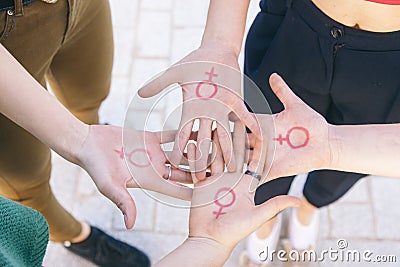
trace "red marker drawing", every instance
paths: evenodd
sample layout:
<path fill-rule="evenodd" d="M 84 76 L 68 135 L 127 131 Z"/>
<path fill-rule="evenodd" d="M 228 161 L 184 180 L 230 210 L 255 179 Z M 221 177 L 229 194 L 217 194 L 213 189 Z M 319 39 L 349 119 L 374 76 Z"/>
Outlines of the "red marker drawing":
<path fill-rule="evenodd" d="M 274 138 L 274 140 L 279 142 L 281 146 L 283 143 L 283 141 L 286 141 L 289 146 L 290 147 L 294 149 L 301 148 L 307 146 L 307 145 L 309 141 L 309 134 L 308 130 L 303 127 L 292 127 L 287 133 L 285 138 L 282 137 L 282 133 L 281 135 L 280 133 L 278 138 Z M 304 133 L 306 138 L 305 139 L 303 143 L 298 145 L 295 145 L 291 143 L 290 136 L 294 131 L 300 131 Z"/>
<path fill-rule="evenodd" d="M 201 81 L 197 86 L 196 89 L 196 96 L 201 99 L 207 100 L 213 98 L 217 94 L 218 90 L 218 86 L 212 81 L 213 77 L 218 77 L 218 75 L 214 73 L 214 67 L 212 67 L 210 71 L 211 72 L 205 72 L 205 74 L 209 76 L 208 80 Z M 214 87 L 214 90 L 212 94 L 208 96 L 202 96 L 200 93 L 200 88 L 205 84 L 210 85 Z"/>
<path fill-rule="evenodd" d="M 232 206 L 236 199 L 236 196 L 233 190 L 229 188 L 222 188 L 218 190 L 214 198 L 214 203 L 220 207 L 218 211 L 213 211 L 213 214 L 216 214 L 216 218 L 217 220 L 219 216 L 223 214 L 225 214 L 225 212 L 222 212 L 223 208 L 226 208 Z M 218 197 L 221 192 L 228 192 L 230 193 L 232 197 L 231 202 L 230 202 L 226 204 L 221 204 L 219 201 Z"/>
<path fill-rule="evenodd" d="M 138 148 L 133 150 L 129 153 L 126 153 L 127 157 L 127 160 L 133 165 L 140 168 L 144 168 L 150 166 L 151 164 L 151 155 L 149 151 L 145 149 L 141 148 Z M 132 157 L 135 155 L 140 154 L 140 153 L 145 154 L 145 156 L 147 160 L 147 162 L 141 163 L 136 162 Z M 123 147 L 122 146 L 121 150 L 113 150 L 117 153 L 118 153 L 120 158 L 123 159 L 125 151 Z"/>
<path fill-rule="evenodd" d="M 122 146 L 121 150 L 118 150 L 114 149 L 115 152 L 118 153 L 120 158 L 123 159 L 124 157 L 124 149 Z"/>

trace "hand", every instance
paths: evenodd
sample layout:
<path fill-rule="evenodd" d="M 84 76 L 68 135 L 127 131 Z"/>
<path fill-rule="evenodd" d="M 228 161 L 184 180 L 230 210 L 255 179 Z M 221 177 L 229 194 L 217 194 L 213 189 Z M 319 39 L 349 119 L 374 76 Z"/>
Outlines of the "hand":
<path fill-rule="evenodd" d="M 172 180 L 186 180 L 187 173 L 179 170 L 172 170 L 171 180 L 165 180 L 169 175 L 169 169 L 165 164 L 167 160 L 160 146 L 160 142 L 172 142 L 175 136 L 175 132 L 154 133 L 131 130 L 124 130 L 124 136 L 126 143 L 122 144 L 122 128 L 118 127 L 97 125 L 91 125 L 88 134 L 78 154 L 78 164 L 87 171 L 92 178 L 101 193 L 117 205 L 124 215 L 125 224 L 128 229 L 133 227 L 136 215 L 136 210 L 134 200 L 126 188 L 142 188 L 158 192 L 175 197 L 187 200 L 191 199 L 192 189 L 176 183 Z M 129 169 L 126 167 L 128 162 Z"/>
<path fill-rule="evenodd" d="M 232 51 L 217 48 L 201 47 L 193 52 L 171 67 L 163 74 L 140 89 L 138 94 L 142 97 L 150 97 L 159 93 L 171 84 L 178 83 L 183 87 L 183 110 L 178 133 L 175 140 L 174 149 L 170 161 L 174 166 L 178 167 L 190 136 L 195 119 L 199 118 L 199 130 L 197 140 L 195 171 L 198 179 L 204 180 L 208 165 L 207 161 L 211 144 L 211 137 L 213 121 L 217 121 L 216 131 L 222 151 L 223 158 L 228 170 L 232 172 L 236 170 L 236 164 L 234 159 L 229 121 L 229 117 L 238 117 L 258 138 L 262 135 L 254 115 L 249 112 L 245 106 L 241 96 L 241 76 L 238 65 L 237 54 Z"/>
<path fill-rule="evenodd" d="M 189 238 L 205 238 L 216 241 L 226 248 L 232 248 L 242 239 L 258 228 L 265 222 L 273 217 L 285 208 L 299 204 L 299 199 L 288 196 L 280 196 L 272 199 L 258 206 L 254 205 L 254 197 L 255 191 L 251 190 L 255 178 L 251 176 L 240 173 L 221 173 L 210 177 L 202 181 L 196 180 L 196 176 L 193 177 L 194 186 L 189 221 Z M 194 144 L 188 144 L 188 160 L 194 159 L 195 155 Z M 244 154 L 237 154 L 236 161 L 243 166 Z M 243 138 L 239 135 L 234 136 L 234 142 L 242 142 Z M 234 126 L 241 127 L 240 122 Z"/>
<path fill-rule="evenodd" d="M 274 178 L 305 173 L 317 169 L 322 169 L 330 164 L 331 158 L 331 150 L 328 139 L 329 135 L 328 124 L 322 116 L 307 105 L 297 96 L 291 90 L 281 77 L 276 74 L 272 74 L 270 78 L 270 84 L 272 89 L 284 105 L 285 109 L 280 113 L 272 115 L 266 115 L 258 114 L 257 117 L 261 124 L 263 134 L 268 141 L 269 150 L 267 154 L 267 163 L 263 166 L 271 166 L 271 168 L 264 169 L 263 177 L 269 180 Z M 255 139 L 249 134 L 249 148 L 253 147 Z M 267 126 L 272 124 L 271 119 L 275 124 L 275 130 Z"/>
<path fill-rule="evenodd" d="M 215 247 L 221 247 L 231 251 L 238 242 L 260 227 L 264 223 L 272 218 L 281 211 L 289 207 L 298 206 L 300 202 L 297 198 L 290 196 L 278 196 L 258 206 L 254 205 L 254 192 L 249 194 L 249 188 L 252 183 L 253 177 L 239 173 L 226 173 L 220 177 L 216 176 L 208 178 L 207 180 L 196 183 L 193 193 L 192 204 L 189 220 L 189 239 L 198 238 L 209 240 L 210 243 L 216 243 Z M 201 205 L 206 203 L 210 203 L 207 205 Z"/>

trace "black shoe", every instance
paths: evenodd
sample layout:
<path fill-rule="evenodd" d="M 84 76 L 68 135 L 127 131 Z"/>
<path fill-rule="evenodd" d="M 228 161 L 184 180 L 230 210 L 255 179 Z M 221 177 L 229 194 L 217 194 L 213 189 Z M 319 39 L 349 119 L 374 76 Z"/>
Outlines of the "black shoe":
<path fill-rule="evenodd" d="M 87 239 L 78 243 L 69 243 L 68 245 L 64 245 L 69 251 L 80 256 L 101 267 L 113 267 L 117 266 L 126 267 L 150 267 L 150 260 L 143 252 L 132 246 L 117 240 L 103 232 L 103 231 L 95 227 L 91 226 L 91 233 Z"/>

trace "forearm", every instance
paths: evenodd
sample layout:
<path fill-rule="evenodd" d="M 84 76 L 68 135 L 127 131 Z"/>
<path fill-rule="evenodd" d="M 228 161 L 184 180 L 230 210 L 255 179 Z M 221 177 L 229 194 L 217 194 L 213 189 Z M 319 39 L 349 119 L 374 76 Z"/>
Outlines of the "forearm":
<path fill-rule="evenodd" d="M 185 242 L 165 257 L 159 262 L 154 265 L 160 267 L 169 266 L 173 267 L 178 266 L 186 266 L 201 267 L 206 266 L 215 267 L 222 266 L 229 257 L 231 253 L 231 250 L 226 248 L 214 241 L 204 238 L 188 238 Z"/>
<path fill-rule="evenodd" d="M 393 124 L 389 125 L 365 125 L 343 126 L 334 126 L 330 125 L 330 142 L 333 153 L 332 163 L 329 168 L 338 170 L 385 176 L 400 177 L 400 170 L 399 166 L 400 160 L 400 124 Z"/>
<path fill-rule="evenodd" d="M 78 120 L 38 83 L 12 56 L 1 44 L 0 46 L 0 112 L 13 121 L 31 133 L 44 143 L 69 160 L 75 161 L 75 157 L 74 152 L 78 150 L 80 145 L 86 136 L 87 130 L 87 126 Z"/>
<path fill-rule="evenodd" d="M 211 0 L 208 15 L 206 26 L 203 36 L 202 42 L 202 46 L 212 45 L 213 46 L 223 46 L 232 50 L 237 56 L 240 52 L 245 28 L 246 18 L 250 0 Z"/>

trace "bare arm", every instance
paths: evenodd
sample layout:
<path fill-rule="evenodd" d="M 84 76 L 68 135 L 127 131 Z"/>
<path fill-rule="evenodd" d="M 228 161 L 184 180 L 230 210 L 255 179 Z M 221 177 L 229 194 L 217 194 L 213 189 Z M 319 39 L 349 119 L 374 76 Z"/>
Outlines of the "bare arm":
<path fill-rule="evenodd" d="M 183 85 L 183 110 L 179 130 L 170 159 L 172 164 L 177 167 L 182 157 L 182 153 L 188 142 L 194 120 L 199 118 L 199 132 L 196 142 L 203 145 L 198 147 L 196 154 L 198 159 L 193 170 L 199 179 L 205 179 L 205 170 L 207 166 L 207 157 L 200 155 L 208 155 L 210 147 L 211 128 L 212 120 L 217 122 L 217 133 L 223 153 L 223 160 L 229 172 L 234 172 L 236 165 L 234 161 L 232 141 L 229 134 L 225 134 L 229 124 L 229 116 L 233 111 L 242 122 L 260 139 L 261 135 L 257 122 L 253 115 L 249 113 L 241 97 L 241 73 L 233 70 L 239 70 L 238 57 L 241 49 L 247 13 L 250 0 L 211 0 L 208 13 L 207 21 L 200 47 L 192 52 L 170 68 L 164 73 L 139 90 L 139 96 L 144 97 L 151 97 L 157 95 L 170 85 L 176 83 Z M 208 99 L 206 111 L 195 93 L 197 89 L 197 81 L 204 81 L 204 74 L 214 73 L 214 69 L 217 76 L 212 82 L 222 85 L 216 90 L 212 100 Z M 259 164 L 258 160 L 253 160 L 248 168 L 255 169 Z M 255 149 L 261 149 L 259 144 Z M 231 82 L 226 84 L 223 80 Z M 205 62 L 209 64 L 201 64 Z"/>
<path fill-rule="evenodd" d="M 250 0 L 212 0 L 210 4 L 206 26 L 203 36 L 202 43 L 202 47 L 213 46 L 217 48 L 229 48 L 237 57 L 240 52 L 244 33 L 246 19 Z"/>
<path fill-rule="evenodd" d="M 231 253 L 231 249 L 223 246 L 217 242 L 211 239 L 205 238 L 187 238 L 181 245 L 157 263 L 154 265 L 158 267 L 179 266 L 188 266 L 199 267 L 206 266 L 215 267 L 222 266 L 229 257 Z"/>
<path fill-rule="evenodd" d="M 166 182 L 162 177 L 168 176 L 168 170 L 165 165 L 166 159 L 160 145 L 161 140 L 155 133 L 136 131 L 126 132 L 132 142 L 123 147 L 127 150 L 135 148 L 147 148 L 154 153 L 151 165 L 147 168 L 135 169 L 135 166 L 130 166 L 130 170 L 136 174 L 132 177 L 121 155 L 122 147 L 122 128 L 100 125 L 90 126 L 83 123 L 76 118 L 39 84 L 12 56 L 4 47 L 0 45 L 0 112 L 13 121 L 28 131 L 59 154 L 68 160 L 79 165 L 88 172 L 100 191 L 118 206 L 124 215 L 127 228 L 133 228 L 136 212 L 134 202 L 126 187 L 141 187 L 188 200 L 191 196 L 191 189 L 178 184 Z M 173 171 L 172 177 L 187 175 L 178 170 Z M 147 154 L 142 154 L 143 159 L 148 159 Z M 148 137 L 144 144 L 144 136 Z"/>
<path fill-rule="evenodd" d="M 262 124 L 264 136 L 269 140 L 269 147 L 275 147 L 273 156 L 266 157 L 272 160 L 270 169 L 266 168 L 264 175 L 266 181 L 279 177 L 294 175 L 320 169 L 328 169 L 394 177 L 400 177 L 400 132 L 400 124 L 360 125 L 343 125 L 339 126 L 328 124 L 322 116 L 308 106 L 298 97 L 294 94 L 280 76 L 273 74 L 270 79 L 271 87 L 285 106 L 285 110 L 272 116 L 274 124 L 271 124 L 271 115 L 257 115 Z M 280 140 L 279 136 L 285 136 L 290 130 L 300 127 L 304 131 L 293 131 L 288 140 L 286 139 Z M 250 134 L 250 148 L 254 142 Z M 298 146 L 290 146 L 288 141 L 293 142 Z"/>
<path fill-rule="evenodd" d="M 400 177 L 400 124 L 375 125 L 337 126 L 330 125 L 330 136 L 329 141 L 332 145 L 334 157 L 329 167 L 336 170 L 355 172 L 394 177 Z"/>
<path fill-rule="evenodd" d="M 84 139 L 87 135 L 88 127 L 77 119 L 70 113 L 31 76 L 13 57 L 1 44 L 0 46 L 0 112 L 13 121 L 31 133 L 36 137 L 70 161 L 76 163 L 76 155 L 74 155 L 82 144 Z"/>

